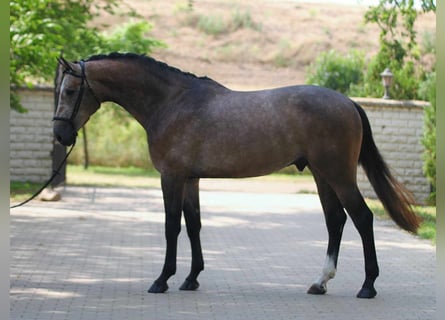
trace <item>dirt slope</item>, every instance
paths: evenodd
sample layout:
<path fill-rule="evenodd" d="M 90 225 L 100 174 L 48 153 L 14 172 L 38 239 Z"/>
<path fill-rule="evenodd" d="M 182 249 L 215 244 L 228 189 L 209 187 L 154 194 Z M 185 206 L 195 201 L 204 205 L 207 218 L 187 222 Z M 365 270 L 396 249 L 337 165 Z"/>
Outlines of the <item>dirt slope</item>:
<path fill-rule="evenodd" d="M 361 49 L 369 58 L 377 52 L 379 30 L 375 25 L 364 25 L 363 17 L 367 7 L 339 5 L 313 4 L 296 1 L 248 0 L 240 1 L 193 0 L 193 9 L 188 8 L 188 0 L 166 1 L 126 0 L 129 4 L 154 25 L 151 35 L 164 41 L 169 47 L 151 54 L 156 58 L 181 69 L 199 75 L 206 75 L 233 89 L 245 90 L 274 87 L 304 83 L 306 68 L 321 52 L 332 49 L 345 53 L 352 49 Z M 435 34 L 435 16 L 429 15 L 418 18 L 418 38 L 420 43 L 425 33 Z M 123 22 L 128 19 L 113 17 L 113 24 Z M 108 17 L 102 17 L 100 22 L 110 22 Z"/>

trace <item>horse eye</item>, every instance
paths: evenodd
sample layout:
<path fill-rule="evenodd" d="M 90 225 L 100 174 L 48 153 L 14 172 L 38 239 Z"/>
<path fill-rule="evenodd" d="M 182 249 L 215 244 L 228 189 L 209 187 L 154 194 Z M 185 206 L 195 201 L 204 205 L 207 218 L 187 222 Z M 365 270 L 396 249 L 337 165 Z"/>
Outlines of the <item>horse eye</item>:
<path fill-rule="evenodd" d="M 73 95 L 75 92 L 75 90 L 71 89 L 66 89 L 65 92 L 68 96 Z"/>

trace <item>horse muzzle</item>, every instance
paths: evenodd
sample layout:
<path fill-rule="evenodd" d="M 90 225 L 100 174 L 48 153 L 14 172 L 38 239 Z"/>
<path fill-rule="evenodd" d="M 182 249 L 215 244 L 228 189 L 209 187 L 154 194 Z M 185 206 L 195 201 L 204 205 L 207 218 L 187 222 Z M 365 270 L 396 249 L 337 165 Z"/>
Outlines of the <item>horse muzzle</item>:
<path fill-rule="evenodd" d="M 71 123 L 64 122 L 60 121 L 56 121 L 53 128 L 53 132 L 55 137 L 59 143 L 65 146 L 69 146 L 75 143 L 76 137 L 77 137 L 77 133 Z"/>

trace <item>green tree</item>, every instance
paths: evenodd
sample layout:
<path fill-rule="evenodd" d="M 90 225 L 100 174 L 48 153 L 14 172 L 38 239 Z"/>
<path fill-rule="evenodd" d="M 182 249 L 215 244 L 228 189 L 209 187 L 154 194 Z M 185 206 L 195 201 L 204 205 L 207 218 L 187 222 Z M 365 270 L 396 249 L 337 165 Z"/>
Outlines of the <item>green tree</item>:
<path fill-rule="evenodd" d="M 398 99 L 424 99 L 430 101 L 430 107 L 425 109 L 424 117 L 425 129 L 422 141 L 425 148 L 424 157 L 424 172 L 431 185 L 430 203 L 435 203 L 436 181 L 436 104 L 435 95 L 436 81 L 435 64 L 432 70 L 424 70 L 419 62 L 420 51 L 417 44 L 414 23 L 420 12 L 415 6 L 414 0 L 380 0 L 379 6 L 372 7 L 366 12 L 365 19 L 367 23 L 376 23 L 380 29 L 380 50 L 376 56 L 369 65 L 363 86 L 355 88 L 359 94 L 370 96 L 379 96 L 377 92 L 381 91 L 380 74 L 386 67 L 390 67 L 394 75 L 394 84 L 392 90 L 392 97 Z M 436 12 L 436 0 L 422 0 L 420 4 L 424 12 Z"/>
<path fill-rule="evenodd" d="M 148 53 L 152 47 L 160 45 L 160 42 L 145 37 L 144 33 L 150 30 L 151 26 L 145 22 L 137 22 L 126 26 L 107 37 L 99 31 L 98 27 L 91 27 L 92 19 L 105 12 L 114 15 L 123 4 L 123 0 L 106 0 L 102 1 L 86 0 L 10 0 L 10 81 L 11 89 L 10 100 L 11 108 L 24 112 L 15 89 L 25 86 L 31 87 L 35 83 L 50 81 L 53 77 L 56 64 L 56 58 L 62 53 L 68 59 L 77 59 L 104 51 L 122 50 L 143 53 Z M 128 7 L 121 13 L 130 16 L 137 17 L 136 13 Z"/>
<path fill-rule="evenodd" d="M 354 95 L 370 96 L 379 97 L 383 94 L 382 90 L 380 73 L 388 66 L 394 74 L 393 87 L 391 92 L 394 99 L 414 99 L 418 98 L 418 87 L 420 82 L 425 79 L 425 74 L 429 70 L 424 70 L 419 63 L 419 52 L 414 25 L 420 11 L 416 8 L 414 0 L 380 0 L 378 5 L 370 8 L 365 15 L 365 23 L 376 23 L 380 29 L 380 48 L 378 53 L 370 62 L 365 75 L 363 85 L 355 86 L 352 91 Z M 435 12 L 436 6 L 434 0 L 421 0 L 421 6 L 424 12 L 431 11 Z"/>

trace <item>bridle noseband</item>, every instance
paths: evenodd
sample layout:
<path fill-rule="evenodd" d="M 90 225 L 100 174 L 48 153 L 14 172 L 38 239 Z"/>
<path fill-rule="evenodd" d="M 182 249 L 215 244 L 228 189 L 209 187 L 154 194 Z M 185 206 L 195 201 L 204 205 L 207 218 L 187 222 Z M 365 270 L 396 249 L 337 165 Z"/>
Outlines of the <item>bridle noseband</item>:
<path fill-rule="evenodd" d="M 79 91 L 73 111 L 70 118 L 58 117 L 53 117 L 53 121 L 58 120 L 68 122 L 72 127 L 74 131 L 75 135 L 77 135 L 74 125 L 73 121 L 76 116 L 78 112 L 83 98 L 85 87 L 85 82 L 95 99 L 100 105 L 100 101 L 95 94 L 90 85 L 86 77 L 85 72 L 85 63 L 82 59 L 79 63 L 81 68 L 81 74 L 79 75 L 75 73 L 75 72 L 66 61 L 61 58 L 60 62 L 66 67 L 63 74 L 68 74 L 75 77 L 81 78 L 81 82 Z M 64 158 L 57 168 L 53 172 L 51 176 L 47 182 L 36 192 L 32 196 L 26 200 L 16 205 L 10 206 L 10 209 L 22 206 L 32 200 L 38 195 L 53 181 L 56 176 L 60 174 L 60 171 L 65 164 L 69 156 L 73 150 L 75 145 L 76 140 L 75 138 L 71 148 L 67 153 Z"/>
<path fill-rule="evenodd" d="M 67 74 L 81 79 L 81 82 L 78 95 L 76 100 L 72 114 L 69 118 L 64 117 L 60 117 L 54 116 L 53 121 L 57 120 L 62 121 L 68 122 L 72 127 L 75 132 L 76 130 L 74 124 L 74 119 L 78 113 L 80 108 L 81 103 L 84 95 L 85 88 L 85 84 L 91 92 L 96 101 L 100 104 L 99 100 L 92 89 L 86 77 L 85 70 L 85 61 L 80 59 L 79 63 L 81 70 L 81 75 L 77 74 L 68 64 L 64 65 L 67 67 L 63 72 L 64 75 Z"/>

